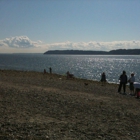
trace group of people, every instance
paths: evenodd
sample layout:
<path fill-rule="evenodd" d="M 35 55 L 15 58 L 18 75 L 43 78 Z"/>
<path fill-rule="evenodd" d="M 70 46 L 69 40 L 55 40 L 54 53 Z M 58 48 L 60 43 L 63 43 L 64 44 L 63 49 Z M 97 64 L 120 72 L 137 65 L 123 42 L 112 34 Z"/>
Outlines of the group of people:
<path fill-rule="evenodd" d="M 123 91 L 125 95 L 126 93 L 126 84 L 129 82 L 130 95 L 134 95 L 135 96 L 136 95 L 138 99 L 140 97 L 139 93 L 140 95 L 140 88 L 136 87 L 135 86 L 134 81 L 135 83 L 135 78 L 134 73 L 131 73 L 131 76 L 128 80 L 128 78 L 125 71 L 124 70 L 122 74 L 121 74 L 119 78 L 119 82 L 118 93 L 121 93 L 121 90 L 123 86 Z M 104 71 L 101 75 L 101 79 L 102 85 L 104 85 L 106 81 L 106 76 Z"/>
<path fill-rule="evenodd" d="M 123 91 L 125 95 L 126 93 L 126 85 L 129 81 L 130 95 L 137 95 L 138 98 L 140 95 L 139 96 L 140 92 L 140 88 L 136 88 L 136 90 L 134 90 L 134 86 L 135 78 L 134 73 L 131 73 L 131 77 L 128 79 L 125 71 L 123 71 L 123 72 L 120 76 L 119 78 L 119 82 L 118 93 L 121 93 L 122 86 L 123 87 Z M 101 79 L 102 85 L 105 85 L 106 81 L 107 81 L 106 78 L 105 72 L 104 71 L 101 75 Z M 75 76 L 72 74 L 71 75 L 69 71 L 67 71 L 66 75 L 67 73 L 67 79 L 72 78 Z M 49 70 L 50 74 L 52 73 L 52 69 L 50 66 Z M 44 75 L 46 73 L 46 69 L 44 69 Z"/>
<path fill-rule="evenodd" d="M 49 71 L 51 75 L 52 72 L 52 68 L 50 66 Z M 45 68 L 44 70 L 44 74 L 48 73 L 47 72 Z"/>
<path fill-rule="evenodd" d="M 121 74 L 119 78 L 120 83 L 119 86 L 118 90 L 119 94 L 121 91 L 122 85 L 123 87 L 124 95 L 126 91 L 126 85 L 129 81 L 130 94 L 133 95 L 134 95 L 134 86 L 135 78 L 134 73 L 131 73 L 131 77 L 130 77 L 128 81 L 128 79 L 125 71 L 124 70 L 122 74 Z"/>
<path fill-rule="evenodd" d="M 74 76 L 75 75 L 71 74 L 68 70 L 66 74 L 67 75 L 67 79 L 72 78 L 74 78 Z M 51 75 L 52 73 L 52 68 L 50 66 L 49 71 Z M 44 74 L 48 73 L 47 72 L 45 68 L 44 70 Z"/>
<path fill-rule="evenodd" d="M 126 89 L 126 85 L 128 81 L 129 82 L 130 94 L 130 95 L 137 96 L 138 99 L 140 96 L 140 84 L 136 82 L 135 83 L 135 78 L 134 73 L 131 73 L 131 77 L 127 80 L 127 76 L 125 71 L 123 71 L 123 72 L 120 77 L 120 79 L 119 77 L 120 82 L 118 90 L 119 94 L 123 85 L 123 90 L 125 94 Z"/>

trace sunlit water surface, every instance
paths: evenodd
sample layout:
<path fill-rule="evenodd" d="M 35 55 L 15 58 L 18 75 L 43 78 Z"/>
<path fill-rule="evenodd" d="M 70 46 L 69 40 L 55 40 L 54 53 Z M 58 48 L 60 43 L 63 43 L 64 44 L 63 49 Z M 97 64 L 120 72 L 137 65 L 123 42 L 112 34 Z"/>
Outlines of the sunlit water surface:
<path fill-rule="evenodd" d="M 53 73 L 56 73 L 64 75 L 69 70 L 71 74 L 72 72 L 76 77 L 81 78 L 95 80 L 100 80 L 102 71 L 103 72 L 105 72 L 107 77 L 108 82 L 111 82 L 118 83 L 118 79 L 123 70 L 125 70 L 129 78 L 132 71 L 133 72 L 135 73 L 136 81 L 140 82 L 140 56 L 138 55 L 120 56 L 122 55 L 54 55 L 34 54 L 0 54 L 0 69 L 10 69 L 15 70 L 32 71 L 36 71 L 43 72 L 44 68 L 45 69 L 49 72 L 49 67 L 53 67 L 52 68 Z"/>

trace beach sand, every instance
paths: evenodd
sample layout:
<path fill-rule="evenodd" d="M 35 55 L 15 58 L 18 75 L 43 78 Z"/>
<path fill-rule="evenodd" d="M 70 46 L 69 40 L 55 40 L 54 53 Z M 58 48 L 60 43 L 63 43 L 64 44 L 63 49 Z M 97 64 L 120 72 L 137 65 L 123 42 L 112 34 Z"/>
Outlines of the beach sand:
<path fill-rule="evenodd" d="M 107 83 L 106 85 L 102 86 L 100 82 L 96 81 L 75 78 L 73 79 L 68 79 L 64 76 L 55 74 L 44 74 L 40 72 L 33 72 L 5 70 L 0 70 L 0 140 L 26 139 L 33 140 L 101 140 L 140 140 L 140 99 L 137 99 L 133 96 L 128 95 L 124 95 L 117 93 L 118 85 L 116 84 L 111 84 Z M 127 86 L 127 93 L 129 93 L 129 89 Z"/>

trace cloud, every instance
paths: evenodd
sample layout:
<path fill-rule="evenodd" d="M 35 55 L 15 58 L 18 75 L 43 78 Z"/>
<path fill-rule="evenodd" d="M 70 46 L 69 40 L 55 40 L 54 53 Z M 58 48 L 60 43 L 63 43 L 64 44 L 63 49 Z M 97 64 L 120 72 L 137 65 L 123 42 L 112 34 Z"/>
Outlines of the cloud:
<path fill-rule="evenodd" d="M 95 50 L 108 51 L 118 49 L 136 49 L 134 48 L 140 49 L 140 41 L 133 40 L 131 41 L 114 41 L 108 42 L 98 41 L 80 42 L 70 42 L 70 41 L 47 44 L 41 42 L 43 41 L 37 40 L 39 41 L 33 41 L 26 36 L 17 36 L 15 37 L 7 38 L 3 40 L 0 40 L 0 53 L 15 53 L 13 52 L 19 53 L 17 52 L 24 53 L 43 53 L 47 51 L 48 50 Z"/>
<path fill-rule="evenodd" d="M 35 48 L 39 46 L 41 42 L 42 41 L 38 41 L 36 42 L 32 41 L 26 36 L 17 36 L 15 37 L 7 38 L 3 40 L 0 40 L 0 46 L 14 48 Z"/>
<path fill-rule="evenodd" d="M 133 41 L 120 41 L 104 42 L 91 41 L 89 42 L 78 42 L 76 43 L 67 41 L 67 42 L 58 43 L 48 44 L 46 45 L 49 50 L 55 50 L 59 49 L 57 50 L 70 49 L 86 50 L 100 50 L 107 51 L 117 49 L 130 49 L 139 48 L 140 50 L 140 41 L 136 41 L 132 40 Z"/>

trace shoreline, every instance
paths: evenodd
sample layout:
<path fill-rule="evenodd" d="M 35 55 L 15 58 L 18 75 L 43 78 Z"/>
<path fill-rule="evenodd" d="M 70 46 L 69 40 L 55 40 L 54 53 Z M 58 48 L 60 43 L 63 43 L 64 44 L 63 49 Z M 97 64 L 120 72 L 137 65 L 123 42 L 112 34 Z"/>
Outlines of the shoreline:
<path fill-rule="evenodd" d="M 56 140 L 68 139 L 75 140 L 86 139 L 84 140 L 93 139 L 108 139 L 118 140 L 125 139 L 129 140 L 136 139 L 140 139 L 140 115 L 139 108 L 140 100 L 128 95 L 117 94 L 118 85 L 108 83 L 104 86 L 102 86 L 101 82 L 84 79 L 80 79 L 76 78 L 72 79 L 68 79 L 63 75 L 53 74 L 29 71 L 1 70 L 0 71 L 0 139 L 28 139 L 26 140 L 34 139 L 47 139 L 51 140 L 58 139 Z M 128 85 L 127 87 L 127 93 L 129 92 Z"/>
<path fill-rule="evenodd" d="M 35 71 L 42 72 L 45 68 L 48 73 L 49 71 L 49 67 L 52 67 L 52 72 L 57 73 L 61 75 L 63 75 L 68 71 L 73 74 L 75 75 L 75 77 L 99 81 L 101 78 L 102 71 L 106 73 L 106 78 L 109 83 L 118 83 L 119 81 L 119 77 L 124 69 L 125 71 L 126 69 L 127 76 L 130 77 L 131 72 L 134 72 L 136 77 L 136 81 L 139 81 L 140 76 L 139 75 L 139 67 L 138 62 L 135 66 L 135 69 L 133 66 L 133 61 L 129 60 L 131 59 L 135 59 L 137 63 L 140 58 L 138 57 L 140 56 L 130 56 L 132 57 L 124 56 L 120 57 L 115 55 L 111 56 L 102 56 L 98 57 L 94 56 L 83 56 L 85 57 L 77 56 L 57 56 L 59 55 L 53 56 L 45 56 L 41 54 L 35 55 L 31 55 L 27 54 L 27 56 L 25 55 L 13 55 L 1 56 L 1 64 L 2 64 L 0 69 L 8 69 L 28 71 Z M 123 67 L 123 61 L 120 61 L 120 58 L 124 59 L 129 65 L 130 62 L 130 66 L 125 65 L 125 67 Z M 16 59 L 20 59 L 16 62 L 13 62 L 13 58 Z M 78 67 L 76 64 L 80 59 L 81 63 L 80 62 Z M 73 66 L 71 67 L 68 62 L 71 62 Z M 101 67 L 98 63 L 102 64 L 102 69 Z M 27 60 L 23 63 L 24 58 Z M 121 65 L 120 66 L 117 70 L 118 65 L 117 64 Z M 62 65 L 67 65 L 67 68 Z M 130 70 L 129 71 L 129 66 L 132 69 Z M 58 59 L 58 64 L 57 61 L 54 60 Z M 93 66 L 92 63 L 96 63 Z M 110 68 L 110 65 L 112 65 L 112 68 Z M 73 60 L 75 57 L 75 61 Z M 99 58 L 99 62 L 98 59 L 96 59 Z M 88 63 L 88 67 L 87 64 L 85 64 Z M 35 59 L 38 58 L 37 60 Z M 65 58 L 67 59 L 62 59 Z"/>
<path fill-rule="evenodd" d="M 24 70 L 20 70 L 6 69 L 0 69 L 0 71 L 7 71 L 11 72 L 9 71 L 14 72 L 14 71 L 17 72 L 24 72 L 37 73 L 44 74 L 43 69 L 41 73 L 41 71 L 36 71 Z M 79 80 L 87 81 L 92 82 L 100 82 L 100 80 L 96 80 L 92 79 L 94 80 L 90 79 L 82 78 L 76 77 L 74 76 L 75 81 L 76 79 Z M 60 77 L 66 78 L 66 74 L 52 73 L 51 75 L 55 75 L 54 76 L 56 75 Z M 105 83 L 118 85 L 120 83 L 118 82 L 119 83 L 111 82 L 107 82 Z M 47 75 L 50 75 L 51 74 L 49 72 L 46 72 Z M 128 84 L 127 83 L 127 85 L 128 85 Z"/>

